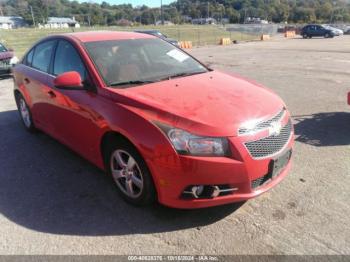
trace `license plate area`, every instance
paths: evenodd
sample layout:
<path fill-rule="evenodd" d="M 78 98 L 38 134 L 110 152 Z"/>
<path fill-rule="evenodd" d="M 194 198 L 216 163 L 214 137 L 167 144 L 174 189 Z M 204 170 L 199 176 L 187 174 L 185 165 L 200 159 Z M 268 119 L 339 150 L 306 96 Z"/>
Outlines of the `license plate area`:
<path fill-rule="evenodd" d="M 11 68 L 11 66 L 9 62 L 10 61 L 0 61 L 0 69 L 7 69 Z"/>
<path fill-rule="evenodd" d="M 272 179 L 278 176 L 288 164 L 291 158 L 292 152 L 292 150 L 288 150 L 288 151 L 284 153 L 284 154 L 277 158 L 272 160 L 271 161 L 269 165 L 269 177 Z"/>

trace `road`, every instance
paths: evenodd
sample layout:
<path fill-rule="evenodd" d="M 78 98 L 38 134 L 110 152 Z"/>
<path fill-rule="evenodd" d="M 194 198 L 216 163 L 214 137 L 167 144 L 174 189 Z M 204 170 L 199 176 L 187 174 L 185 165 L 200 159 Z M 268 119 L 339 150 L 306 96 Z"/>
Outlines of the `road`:
<path fill-rule="evenodd" d="M 157 205 L 145 208 L 136 208 L 124 203 L 116 192 L 111 180 L 99 170 L 64 146 L 42 133 L 33 135 L 26 132 L 20 122 L 12 95 L 12 79 L 0 80 L 0 254 L 228 254 L 350 254 L 350 178 L 350 107 L 346 103 L 346 94 L 350 89 L 350 36 L 331 39 L 275 39 L 270 41 L 243 43 L 226 47 L 212 46 L 196 48 L 189 52 L 214 68 L 237 73 L 270 87 L 282 97 L 293 115 L 296 134 L 293 169 L 283 182 L 269 192 L 240 206 L 230 205 L 207 209 L 187 211 L 171 209 Z"/>

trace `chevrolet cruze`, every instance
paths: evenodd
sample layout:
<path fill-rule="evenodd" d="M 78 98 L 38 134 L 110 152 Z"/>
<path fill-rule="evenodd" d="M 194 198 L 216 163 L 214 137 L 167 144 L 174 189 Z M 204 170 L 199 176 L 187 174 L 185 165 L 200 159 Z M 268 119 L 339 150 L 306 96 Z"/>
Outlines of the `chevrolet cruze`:
<path fill-rule="evenodd" d="M 200 208 L 247 200 L 261 194 L 278 184 L 287 174 L 290 168 L 294 133 L 289 113 L 283 101 L 271 91 L 253 82 L 232 74 L 227 74 L 210 69 L 182 50 L 154 36 L 128 32 L 83 32 L 50 36 L 37 42 L 24 56 L 22 60 L 14 69 L 14 96 L 25 127 L 30 131 L 41 130 L 68 146 L 113 177 L 117 189 L 128 202 L 138 205 L 145 205 L 157 201 L 167 206 L 179 208 Z"/>

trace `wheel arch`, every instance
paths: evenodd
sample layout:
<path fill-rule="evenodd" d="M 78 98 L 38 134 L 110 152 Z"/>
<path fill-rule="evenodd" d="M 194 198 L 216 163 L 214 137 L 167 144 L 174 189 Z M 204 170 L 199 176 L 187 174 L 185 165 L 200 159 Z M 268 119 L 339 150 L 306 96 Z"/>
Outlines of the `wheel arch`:
<path fill-rule="evenodd" d="M 144 156 L 137 146 L 136 143 L 133 143 L 132 140 L 127 137 L 121 133 L 117 131 L 111 130 L 109 130 L 105 132 L 101 138 L 100 145 L 100 155 L 102 159 L 103 163 L 104 170 L 107 172 L 108 165 L 106 156 L 105 155 L 105 150 L 107 146 L 108 145 L 109 145 L 111 141 L 124 141 L 128 143 L 134 147 L 134 148 L 143 159 L 146 166 L 150 174 L 155 190 L 157 200 L 159 196 L 159 191 L 158 189 L 159 185 L 156 180 L 153 173 Z"/>
<path fill-rule="evenodd" d="M 136 148 L 136 146 L 126 137 L 119 132 L 111 130 L 107 131 L 106 131 L 101 138 L 100 143 L 100 154 L 102 158 L 104 164 L 106 164 L 105 161 L 105 149 L 109 143 L 110 141 L 121 140 L 125 140 L 131 144 Z M 139 150 L 138 151 L 140 154 Z"/>
<path fill-rule="evenodd" d="M 17 89 L 14 90 L 14 95 L 16 99 L 18 96 L 18 95 L 22 95 L 20 91 Z"/>

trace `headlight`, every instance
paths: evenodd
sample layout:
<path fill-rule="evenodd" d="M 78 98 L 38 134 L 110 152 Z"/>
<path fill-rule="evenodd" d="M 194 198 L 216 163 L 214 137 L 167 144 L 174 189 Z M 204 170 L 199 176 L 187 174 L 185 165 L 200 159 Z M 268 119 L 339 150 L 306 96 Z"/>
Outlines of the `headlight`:
<path fill-rule="evenodd" d="M 175 128 L 170 127 L 163 124 L 157 123 L 157 126 L 164 132 L 175 149 L 179 154 L 199 156 L 229 156 L 229 149 L 228 142 L 227 138 L 207 137 L 198 136 L 190 133 L 181 129 Z"/>
<path fill-rule="evenodd" d="M 19 60 L 18 59 L 16 56 L 12 57 L 10 60 L 10 64 L 13 65 L 17 64 Z"/>

